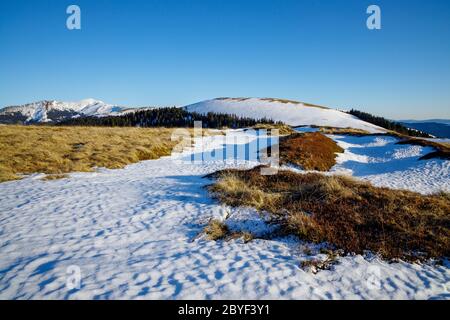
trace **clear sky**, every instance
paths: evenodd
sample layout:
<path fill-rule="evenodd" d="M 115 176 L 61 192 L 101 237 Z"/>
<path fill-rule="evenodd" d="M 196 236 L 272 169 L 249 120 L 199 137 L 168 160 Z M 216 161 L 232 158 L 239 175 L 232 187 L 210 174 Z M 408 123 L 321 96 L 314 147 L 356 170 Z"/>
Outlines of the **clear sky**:
<path fill-rule="evenodd" d="M 109 103 L 132 106 L 165 105 L 183 105 L 214 97 L 233 96 L 275 97 L 292 99 L 341 108 L 356 108 L 395 119 L 450 118 L 450 0 L 163 0 L 0 0 L 0 106 L 19 104 L 45 99 L 74 101 L 86 98 L 96 98 Z M 366 9 L 371 4 L 380 5 L 382 12 L 382 30 L 372 32 L 366 28 Z M 81 30 L 67 30 L 66 25 L 66 9 L 71 3 L 81 7 Z"/>

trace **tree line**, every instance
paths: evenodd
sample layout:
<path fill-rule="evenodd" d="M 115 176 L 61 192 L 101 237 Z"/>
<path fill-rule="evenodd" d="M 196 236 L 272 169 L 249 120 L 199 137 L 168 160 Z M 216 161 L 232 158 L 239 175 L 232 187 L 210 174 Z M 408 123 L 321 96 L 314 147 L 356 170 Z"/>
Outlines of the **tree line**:
<path fill-rule="evenodd" d="M 215 113 L 200 114 L 176 107 L 168 107 L 164 108 L 157 108 L 127 113 L 119 116 L 108 116 L 104 117 L 84 116 L 67 119 L 58 123 L 58 125 L 92 126 L 147 127 L 194 127 L 194 121 L 201 121 L 204 128 L 239 128 L 250 127 L 260 123 L 269 124 L 276 124 L 271 120 L 266 118 L 256 119 L 234 115 Z"/>
<path fill-rule="evenodd" d="M 390 130 L 394 131 L 401 134 L 418 137 L 433 138 L 430 134 L 417 130 L 408 128 L 398 122 L 392 121 L 382 117 L 373 115 L 369 113 L 360 111 L 355 109 L 352 109 L 346 113 L 348 113 L 362 120 L 384 128 Z"/>

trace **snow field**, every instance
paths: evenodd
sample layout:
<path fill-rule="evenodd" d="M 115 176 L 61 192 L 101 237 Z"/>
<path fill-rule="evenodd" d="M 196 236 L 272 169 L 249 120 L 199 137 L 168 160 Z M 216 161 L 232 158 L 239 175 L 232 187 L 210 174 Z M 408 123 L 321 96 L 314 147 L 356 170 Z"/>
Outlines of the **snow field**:
<path fill-rule="evenodd" d="M 197 139 L 196 148 L 169 157 L 137 163 L 118 170 L 99 169 L 96 173 L 72 173 L 68 179 L 48 181 L 40 180 L 41 175 L 33 175 L 24 179 L 0 184 L 0 298 L 7 299 L 264 299 L 449 299 L 450 268 L 447 261 L 441 266 L 400 262 L 391 264 L 381 261 L 377 257 L 346 256 L 331 270 L 313 274 L 300 268 L 300 262 L 309 257 L 301 247 L 310 245 L 289 237 L 272 240 L 255 240 L 245 244 L 240 240 L 210 242 L 199 235 L 205 224 L 212 218 L 227 219 L 227 223 L 233 230 L 247 230 L 262 234 L 271 230 L 262 217 L 252 209 L 224 207 L 211 199 L 203 187 L 212 181 L 204 179 L 204 175 L 226 167 L 253 167 L 259 163 L 239 160 L 232 163 L 214 160 L 198 163 L 189 161 L 193 152 L 198 152 L 200 143 L 209 144 L 206 152 L 221 148 L 222 142 L 220 136 L 213 136 L 203 140 Z M 410 149 L 406 146 L 394 147 L 389 139 L 356 140 L 345 137 L 335 137 L 342 145 L 346 144 L 346 151 L 336 167 L 336 172 L 346 170 L 380 184 L 394 183 L 393 173 L 405 178 L 397 183 L 403 187 L 416 188 L 421 174 L 431 174 L 430 180 L 440 178 L 427 170 L 439 169 L 444 178 L 433 183 L 433 187 L 448 186 L 448 162 L 416 162 L 416 157 L 427 150 Z M 67 272 L 70 266 L 79 266 L 81 273 L 81 288 L 69 290 L 66 285 L 69 276 Z M 389 162 L 397 163 L 394 170 L 377 172 L 378 168 L 390 167 Z M 357 163 L 368 164 L 371 169 L 364 170 Z M 231 132 L 242 139 L 243 131 Z M 422 188 L 429 188 L 430 184 L 423 184 Z"/>

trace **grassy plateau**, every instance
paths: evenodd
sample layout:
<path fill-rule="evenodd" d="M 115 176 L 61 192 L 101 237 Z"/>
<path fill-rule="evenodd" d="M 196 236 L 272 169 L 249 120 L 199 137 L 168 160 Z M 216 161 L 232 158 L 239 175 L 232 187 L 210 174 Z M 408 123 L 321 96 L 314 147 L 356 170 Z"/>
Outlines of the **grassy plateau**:
<path fill-rule="evenodd" d="M 0 129 L 0 182 L 18 179 L 23 175 L 34 173 L 45 173 L 50 175 L 46 179 L 64 178 L 66 173 L 79 171 L 84 172 L 92 171 L 96 167 L 102 167 L 116 169 L 143 160 L 156 159 L 160 157 L 169 155 L 176 142 L 170 140 L 173 129 L 158 128 L 106 127 L 69 127 L 2 125 Z"/>

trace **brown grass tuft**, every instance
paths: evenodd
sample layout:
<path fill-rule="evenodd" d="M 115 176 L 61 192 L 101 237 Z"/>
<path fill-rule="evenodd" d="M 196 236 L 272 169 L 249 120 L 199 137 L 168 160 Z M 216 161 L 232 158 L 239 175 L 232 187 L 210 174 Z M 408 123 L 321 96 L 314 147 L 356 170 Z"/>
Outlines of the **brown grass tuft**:
<path fill-rule="evenodd" d="M 44 173 L 49 174 L 61 174 L 78 171 L 92 171 L 94 167 L 121 168 L 128 164 L 134 163 L 143 160 L 156 159 L 162 156 L 169 155 L 176 142 L 171 141 L 172 130 L 163 128 L 147 128 L 67 127 L 5 125 L 0 128 L 0 182 L 19 179 L 19 174 Z"/>
<path fill-rule="evenodd" d="M 253 125 L 252 129 L 257 130 L 270 130 L 275 129 L 279 130 L 279 135 L 289 135 L 297 132 L 290 127 L 290 126 L 283 124 L 258 124 L 254 126 Z"/>
<path fill-rule="evenodd" d="M 69 175 L 65 174 L 48 174 L 41 178 L 41 180 L 48 181 L 55 180 L 64 179 L 69 177 Z"/>
<path fill-rule="evenodd" d="M 228 241 L 237 239 L 241 239 L 245 244 L 251 241 L 256 237 L 252 233 L 245 231 L 235 231 L 231 232 L 225 222 L 215 219 L 211 219 L 203 231 L 203 235 L 204 233 L 208 239 L 213 241 L 222 240 Z"/>
<path fill-rule="evenodd" d="M 331 270 L 331 269 L 334 265 L 338 263 L 338 257 L 336 256 L 328 256 L 327 259 L 323 260 L 315 259 L 309 260 L 305 260 L 300 263 L 300 267 L 305 270 L 315 274 L 322 270 Z"/>
<path fill-rule="evenodd" d="M 323 134 L 339 134 L 357 136 L 361 136 L 374 135 L 369 132 L 365 130 L 352 128 L 347 128 L 327 127 L 319 127 L 319 131 Z"/>
<path fill-rule="evenodd" d="M 288 103 L 293 104 L 302 104 L 307 107 L 312 107 L 324 109 L 329 109 L 328 107 L 317 105 L 314 104 L 301 102 L 293 100 L 277 98 L 272 98 L 269 97 L 265 98 L 259 98 L 259 100 L 271 102 L 276 102 L 286 104 Z M 216 98 L 216 100 L 225 100 L 236 101 L 240 102 L 241 101 L 245 101 L 250 99 L 252 98 L 246 97 L 238 97 L 234 98 L 230 97 L 218 97 L 220 98 Z"/>
<path fill-rule="evenodd" d="M 268 194 L 257 188 L 247 184 L 235 175 L 231 174 L 228 176 L 223 175 L 223 179 L 219 179 L 215 185 L 215 188 L 211 191 L 218 190 L 225 192 L 231 196 L 230 200 L 233 199 L 229 204 L 233 206 L 238 206 L 243 203 L 248 206 L 254 207 L 257 209 L 262 209 L 266 206 L 276 202 L 278 196 L 273 194 Z"/>
<path fill-rule="evenodd" d="M 329 171 L 336 163 L 336 153 L 341 153 L 345 151 L 342 148 L 338 146 L 336 142 L 329 138 L 318 132 L 314 132 L 310 133 L 296 133 L 289 136 L 280 138 L 280 163 L 290 163 L 301 167 L 306 170 Z"/>
<path fill-rule="evenodd" d="M 215 241 L 217 240 L 224 239 L 229 234 L 229 230 L 225 223 L 221 221 L 214 219 L 212 219 L 204 229 L 204 233 L 210 241 L 211 240 Z"/>
<path fill-rule="evenodd" d="M 287 104 L 287 103 L 296 104 L 302 104 L 307 107 L 313 107 L 323 109 L 328 109 L 330 108 L 326 107 L 309 103 L 306 103 L 293 100 L 276 98 L 261 98 L 260 100 L 271 102 L 277 102 Z"/>
<path fill-rule="evenodd" d="M 447 193 L 426 196 L 413 192 L 375 187 L 367 183 L 340 176 L 325 176 L 317 173 L 299 174 L 288 171 L 280 171 L 275 175 L 263 176 L 258 167 L 250 170 L 227 170 L 218 172 L 213 175 L 218 180 L 208 188 L 215 198 L 226 204 L 233 206 L 250 206 L 271 213 L 274 220 L 281 224 L 286 233 L 296 235 L 305 240 L 318 243 L 326 242 L 346 252 L 363 253 L 367 250 L 377 253 L 387 259 L 402 258 L 408 260 L 445 257 L 450 256 L 450 200 Z M 223 188 L 232 184 L 233 188 Z"/>

